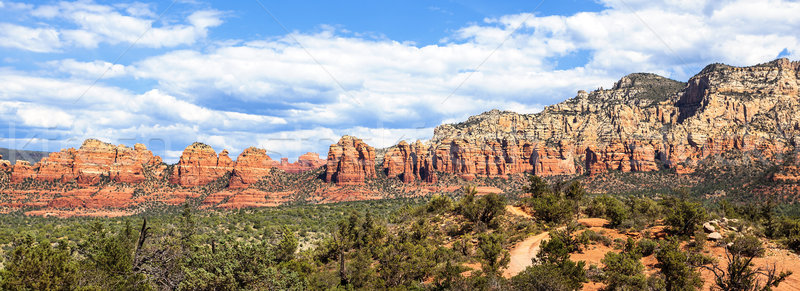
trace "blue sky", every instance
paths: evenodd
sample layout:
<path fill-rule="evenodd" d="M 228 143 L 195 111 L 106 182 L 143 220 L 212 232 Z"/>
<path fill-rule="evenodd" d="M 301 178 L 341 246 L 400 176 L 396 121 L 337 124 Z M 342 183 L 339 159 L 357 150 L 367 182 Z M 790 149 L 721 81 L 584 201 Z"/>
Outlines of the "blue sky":
<path fill-rule="evenodd" d="M 800 2 L 775 0 L 753 1 L 623 0 L 573 1 L 286 1 L 203 1 L 199 0 L 140 2 L 96 1 L 40 1 L 18 2 L 2 0 L 0 4 L 0 117 L 9 128 L 0 132 L 0 147 L 49 151 L 78 146 L 84 139 L 93 137 L 117 144 L 143 143 L 170 163 L 176 161 L 184 147 L 198 140 L 235 155 L 248 146 L 266 148 L 273 158 L 297 156 L 311 150 L 325 155 L 328 146 L 344 134 L 355 135 L 380 148 L 405 140 L 429 139 L 436 125 L 458 121 L 494 108 L 530 114 L 573 96 L 577 90 L 611 86 L 619 78 L 632 72 L 650 72 L 685 81 L 708 63 L 721 62 L 736 65 L 751 65 L 782 57 L 799 59 Z"/>

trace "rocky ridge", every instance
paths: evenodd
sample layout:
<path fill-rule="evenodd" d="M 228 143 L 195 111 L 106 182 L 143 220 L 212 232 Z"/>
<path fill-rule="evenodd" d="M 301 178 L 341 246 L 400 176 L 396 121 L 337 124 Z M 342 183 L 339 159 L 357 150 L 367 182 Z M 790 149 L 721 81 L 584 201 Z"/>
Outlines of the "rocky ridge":
<path fill-rule="evenodd" d="M 514 112 L 494 110 L 472 117 L 461 123 L 440 125 L 426 149 L 414 149 L 418 155 L 432 157 L 434 171 L 456 174 L 468 180 L 477 176 L 504 177 L 510 174 L 527 172 L 542 176 L 586 174 L 592 175 L 611 171 L 644 172 L 671 169 L 678 173 L 690 173 L 696 170 L 700 161 L 708 157 L 732 151 L 744 153 L 755 159 L 779 161 L 798 144 L 794 139 L 800 132 L 800 62 L 780 59 L 751 67 L 735 67 L 718 64 L 709 65 L 685 84 L 652 74 L 633 74 L 623 77 L 610 89 L 589 92 L 579 91 L 575 97 L 551 106 L 535 114 L 519 114 Z M 406 182 L 415 181 L 405 176 L 417 177 L 423 168 L 401 168 L 404 164 L 391 159 L 384 167 L 390 176 L 399 176 Z M 402 143 L 387 152 L 405 159 L 406 145 Z M 775 176 L 781 180 L 794 180 L 795 174 Z M 787 169 L 784 173 L 796 173 L 797 169 Z"/>
<path fill-rule="evenodd" d="M 35 164 L 19 160 L 14 165 L 0 159 L 0 207 L 43 207 L 47 208 L 102 207 L 123 208 L 145 203 L 162 202 L 172 206 L 190 199 L 201 199 L 204 206 L 229 208 L 271 206 L 298 199 L 312 203 L 382 198 L 388 195 L 420 195 L 457 190 L 462 180 L 475 180 L 479 183 L 493 183 L 490 178 L 510 178 L 518 183 L 522 172 L 544 176 L 572 176 L 584 174 L 589 181 L 593 176 L 621 172 L 670 172 L 680 176 L 721 163 L 745 163 L 755 161 L 778 168 L 769 177 L 778 183 L 800 182 L 800 168 L 796 163 L 800 156 L 795 149 L 800 139 L 800 63 L 781 59 L 765 64 L 742 68 L 716 64 L 709 66 L 685 83 L 649 74 L 633 74 L 623 77 L 610 89 L 589 92 L 581 91 L 573 98 L 545 108 L 534 115 L 495 110 L 471 117 L 465 122 L 438 126 L 431 141 L 401 142 L 392 147 L 376 150 L 357 137 L 345 136 L 330 147 L 326 161 L 313 153 L 304 154 L 294 163 L 272 160 L 264 149 L 247 148 L 234 162 L 226 149 L 218 153 L 208 145 L 195 143 L 186 148 L 177 164 L 169 167 L 142 145 L 116 146 L 96 140 L 87 140 L 81 147 L 52 153 Z M 733 159 L 713 159 L 724 155 L 737 157 Z M 602 184 L 603 178 L 593 182 Z"/>
<path fill-rule="evenodd" d="M 133 149 L 121 144 L 117 146 L 94 139 L 87 139 L 79 149 L 67 149 L 52 153 L 32 166 L 28 161 L 18 160 L 12 169 L 11 178 L 12 182 L 20 182 L 28 178 L 32 178 L 42 181 L 76 182 L 80 185 L 95 185 L 105 178 L 122 183 L 139 183 L 145 179 L 143 172 L 145 167 L 159 167 L 162 163 L 161 158 L 152 154 L 143 144 L 136 144 Z M 163 165 L 157 170 L 164 170 Z"/>

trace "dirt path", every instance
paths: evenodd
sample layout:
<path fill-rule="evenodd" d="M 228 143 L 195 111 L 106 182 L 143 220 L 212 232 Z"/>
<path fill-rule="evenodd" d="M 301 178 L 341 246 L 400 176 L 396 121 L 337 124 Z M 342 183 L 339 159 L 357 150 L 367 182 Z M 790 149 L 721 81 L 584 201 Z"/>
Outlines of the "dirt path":
<path fill-rule="evenodd" d="M 527 218 L 532 218 L 532 216 L 525 212 L 519 207 L 510 205 L 507 205 L 506 208 L 507 212 L 511 213 L 511 214 Z"/>
<path fill-rule="evenodd" d="M 514 276 L 519 273 L 532 264 L 532 259 L 538 254 L 541 242 L 545 239 L 549 238 L 549 232 L 544 232 L 527 238 L 513 247 L 510 251 L 510 262 L 507 269 L 503 273 L 504 277 L 509 278 Z"/>
<path fill-rule="evenodd" d="M 503 273 L 504 277 L 509 278 L 519 273 L 532 264 L 532 259 L 538 254 L 540 243 L 549 236 L 549 232 L 544 232 L 527 238 L 521 242 L 517 243 L 510 251 L 510 262 L 507 269 Z M 506 209 L 510 214 L 526 218 L 533 218 L 519 207 L 508 205 L 507 204 Z"/>

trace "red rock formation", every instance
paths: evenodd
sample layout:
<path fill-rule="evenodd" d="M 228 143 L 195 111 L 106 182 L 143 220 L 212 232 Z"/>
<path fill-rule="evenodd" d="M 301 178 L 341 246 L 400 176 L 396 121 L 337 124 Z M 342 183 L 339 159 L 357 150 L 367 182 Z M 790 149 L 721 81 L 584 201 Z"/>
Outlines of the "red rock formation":
<path fill-rule="evenodd" d="M 237 159 L 233 171 L 230 182 L 229 187 L 235 189 L 242 188 L 246 188 L 251 184 L 256 183 L 264 177 L 270 174 L 271 170 L 274 166 L 274 161 L 266 154 L 266 150 L 253 147 L 251 147 L 244 150 Z"/>
<path fill-rule="evenodd" d="M 633 140 L 635 141 L 614 141 L 610 144 L 600 149 L 595 146 L 591 146 L 586 149 L 586 168 L 589 174 L 596 174 L 613 170 L 625 172 L 636 171 L 646 172 L 647 171 L 657 171 L 658 167 L 655 161 L 656 158 L 655 151 L 652 145 L 643 143 L 644 142 Z"/>
<path fill-rule="evenodd" d="M 315 170 L 321 167 L 326 164 L 325 160 L 319 158 L 319 154 L 310 152 L 301 155 L 296 162 L 292 163 L 288 163 L 288 158 L 282 158 L 280 164 L 276 165 L 277 168 L 284 171 L 288 173 L 300 173 L 308 171 Z"/>
<path fill-rule="evenodd" d="M 36 174 L 32 167 L 31 168 L 30 162 L 22 160 L 17 160 L 12 170 L 11 181 L 13 183 L 18 183 L 23 181 L 27 178 L 35 178 Z"/>
<path fill-rule="evenodd" d="M 438 180 L 428 146 L 419 141 L 416 142 L 412 145 L 407 144 L 405 141 L 401 141 L 397 146 L 388 150 L 384 157 L 383 167 L 388 177 L 400 177 L 404 183 L 408 183 L 420 180 L 430 183 L 434 183 Z"/>
<path fill-rule="evenodd" d="M 75 151 L 74 159 L 72 162 L 73 167 L 72 171 L 80 185 L 96 185 L 100 180 L 101 176 L 108 176 L 111 165 L 115 162 L 116 156 L 116 148 L 111 144 L 94 139 L 87 139 L 79 149 Z"/>
<path fill-rule="evenodd" d="M 133 184 L 140 183 L 146 179 L 144 173 L 145 167 L 156 167 L 156 173 L 163 170 L 161 157 L 155 156 L 147 149 L 145 145 L 136 143 L 133 149 L 120 145 L 116 147 L 116 155 L 115 162 L 111 165 L 109 173 L 110 177 L 113 181 Z"/>
<path fill-rule="evenodd" d="M 141 144 L 137 144 L 133 150 L 123 145 L 116 146 L 93 139 L 87 139 L 78 150 L 71 148 L 52 153 L 33 166 L 34 176 L 37 180 L 48 181 L 58 181 L 65 182 L 76 181 L 83 186 L 97 184 L 104 175 L 117 182 L 138 183 L 145 179 L 143 172 L 145 166 L 159 167 L 161 163 L 161 157 L 155 156 Z M 16 176 L 30 176 L 29 172 L 21 172 Z M 19 171 L 27 171 L 22 166 Z"/>
<path fill-rule="evenodd" d="M 470 118 L 464 123 L 441 125 L 435 129 L 432 141 L 435 148 L 437 169 L 465 176 L 475 175 L 502 176 L 506 174 L 529 171 L 528 163 L 538 175 L 578 174 L 584 172 L 595 174 L 612 170 L 625 171 L 655 171 L 661 164 L 680 173 L 692 173 L 702 160 L 732 151 L 745 153 L 769 160 L 790 148 L 791 136 L 800 136 L 800 102 L 800 63 L 781 59 L 765 64 L 740 68 L 717 64 L 711 65 L 685 83 L 678 82 L 651 74 L 632 74 L 624 77 L 609 90 L 581 91 L 573 98 L 551 106 L 536 114 L 519 114 L 494 110 Z M 571 153 L 545 145 L 559 144 L 563 142 L 574 145 Z M 524 141 L 516 143 L 502 142 L 512 140 Z M 534 154 L 531 144 L 537 145 Z M 532 156 L 537 160 L 527 161 Z"/>
<path fill-rule="evenodd" d="M 541 176 L 572 175 L 578 173 L 573 156 L 574 151 L 572 145 L 566 142 L 560 142 L 558 147 L 548 147 L 541 144 L 537 144 L 534 149 L 531 159 L 534 170 L 534 174 Z"/>
<path fill-rule="evenodd" d="M 234 163 L 228 156 L 227 150 L 223 150 L 219 155 L 208 145 L 201 143 L 195 142 L 184 150 L 178 163 L 175 167 L 170 178 L 170 182 L 174 184 L 178 184 L 185 187 L 192 187 L 205 185 L 223 176 L 227 173 L 233 170 Z"/>
<path fill-rule="evenodd" d="M 11 165 L 10 161 L 6 160 L 2 160 L 3 156 L 1 154 L 0 156 L 0 171 L 10 171 L 12 166 Z"/>
<path fill-rule="evenodd" d="M 49 155 L 33 166 L 37 169 L 36 178 L 37 180 L 46 181 L 56 181 L 67 182 L 76 180 L 73 172 L 76 150 L 72 148 L 62 150 L 59 152 L 54 152 Z"/>
<path fill-rule="evenodd" d="M 351 136 L 343 136 L 338 143 L 330 146 L 327 160 L 326 177 L 326 182 L 334 182 L 338 185 L 355 185 L 363 183 L 366 179 L 376 177 L 375 166 L 375 153 L 374 148 L 368 145 L 361 140 Z"/>

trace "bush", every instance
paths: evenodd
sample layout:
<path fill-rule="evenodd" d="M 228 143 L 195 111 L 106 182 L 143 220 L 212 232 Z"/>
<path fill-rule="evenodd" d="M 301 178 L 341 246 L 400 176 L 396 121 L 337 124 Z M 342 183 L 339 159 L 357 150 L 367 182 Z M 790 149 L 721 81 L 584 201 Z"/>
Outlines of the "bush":
<path fill-rule="evenodd" d="M 524 187 L 523 192 L 531 194 L 531 198 L 536 198 L 552 192 L 546 181 L 540 177 L 533 175 L 528 176 L 529 185 Z"/>
<path fill-rule="evenodd" d="M 663 277 L 666 290 L 695 290 L 704 286 L 699 273 L 692 265 L 692 260 L 690 255 L 682 251 L 677 241 L 670 241 L 668 242 L 662 242 L 659 249 L 656 254 L 656 258 L 659 262 L 658 267 Z"/>
<path fill-rule="evenodd" d="M 702 251 L 705 247 L 705 246 L 707 239 L 707 235 L 704 230 L 700 229 L 695 232 L 693 241 L 692 246 L 695 251 Z"/>
<path fill-rule="evenodd" d="M 474 223 L 480 222 L 490 227 L 495 228 L 497 225 L 495 218 L 501 216 L 505 211 L 506 202 L 504 197 L 493 193 L 491 193 L 479 198 L 475 198 L 477 192 L 474 186 L 465 186 L 464 189 L 465 195 L 459 202 L 456 208 L 457 212 L 459 213 L 469 220 Z"/>
<path fill-rule="evenodd" d="M 450 197 L 438 195 L 434 195 L 431 199 L 426 206 L 427 212 L 434 213 L 439 213 L 446 212 L 451 210 L 453 206 L 453 201 Z"/>
<path fill-rule="evenodd" d="M 648 239 L 642 239 L 637 242 L 637 249 L 641 256 L 648 256 L 653 254 L 658 247 L 658 242 Z"/>
<path fill-rule="evenodd" d="M 708 216 L 707 212 L 700 203 L 694 202 L 690 202 L 687 198 L 677 199 L 673 197 L 665 200 L 667 212 L 668 212 L 665 221 L 671 228 L 672 231 L 679 235 L 686 236 L 692 235 L 698 228 L 701 223 L 706 220 Z"/>
<path fill-rule="evenodd" d="M 56 247 L 52 247 L 50 243 L 46 241 L 36 243 L 31 236 L 27 236 L 15 243 L 15 247 L 8 257 L 4 267 L 0 272 L 0 289 L 5 290 L 70 290 L 76 287 L 77 279 L 76 264 L 70 256 L 70 250 L 63 241 L 59 242 Z"/>
<path fill-rule="evenodd" d="M 511 278 L 511 284 L 515 290 L 551 291 L 560 291 L 579 290 L 586 281 L 586 275 L 583 269 L 583 262 L 579 262 L 564 267 L 554 264 L 539 264 L 528 267 L 517 275 Z"/>
<path fill-rule="evenodd" d="M 624 220 L 628 218 L 629 214 L 626 206 L 618 199 L 609 195 L 605 194 L 595 198 L 586 209 L 587 215 L 594 217 L 599 217 L 609 219 L 611 226 L 615 227 L 621 225 Z"/>
<path fill-rule="evenodd" d="M 481 234 L 478 238 L 478 248 L 482 264 L 482 269 L 484 273 L 491 274 L 492 276 L 499 275 L 499 270 L 504 267 L 509 263 L 510 259 L 508 251 L 504 247 L 505 238 L 500 233 L 493 233 L 489 234 Z"/>
<path fill-rule="evenodd" d="M 621 253 L 607 252 L 602 262 L 605 266 L 603 267 L 604 277 L 604 282 L 608 290 L 643 290 L 647 285 L 647 279 L 643 272 L 644 267 L 639 259 L 638 255 L 633 252 L 625 252 Z"/>
<path fill-rule="evenodd" d="M 603 244 L 605 246 L 609 246 L 612 244 L 612 240 L 608 237 L 592 230 L 585 230 L 580 236 L 580 241 L 589 242 L 599 242 Z"/>
<path fill-rule="evenodd" d="M 728 251 L 739 254 L 745 257 L 763 257 L 765 253 L 765 249 L 760 239 L 752 235 L 739 235 L 734 238 L 730 246 L 728 246 Z"/>
<path fill-rule="evenodd" d="M 551 193 L 547 193 L 542 196 L 528 200 L 527 203 L 534 212 L 535 216 L 545 222 L 555 224 L 563 223 L 572 217 L 573 211 L 573 206 L 571 202 L 556 194 Z"/>

